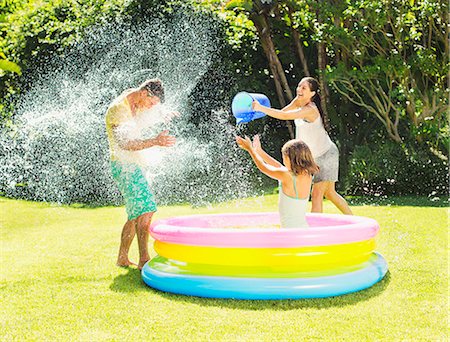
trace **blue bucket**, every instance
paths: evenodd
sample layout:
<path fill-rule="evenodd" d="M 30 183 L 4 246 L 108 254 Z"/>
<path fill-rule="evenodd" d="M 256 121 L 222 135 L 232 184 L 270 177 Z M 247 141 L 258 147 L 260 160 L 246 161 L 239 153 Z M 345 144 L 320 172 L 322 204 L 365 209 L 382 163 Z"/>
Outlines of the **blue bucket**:
<path fill-rule="evenodd" d="M 232 112 L 235 117 L 237 121 L 237 124 L 250 122 L 250 121 L 264 117 L 265 115 L 264 113 L 257 111 L 252 110 L 252 105 L 253 99 L 257 101 L 262 105 L 270 108 L 270 102 L 268 98 L 262 94 L 256 93 L 238 92 L 233 99 L 232 104 Z"/>

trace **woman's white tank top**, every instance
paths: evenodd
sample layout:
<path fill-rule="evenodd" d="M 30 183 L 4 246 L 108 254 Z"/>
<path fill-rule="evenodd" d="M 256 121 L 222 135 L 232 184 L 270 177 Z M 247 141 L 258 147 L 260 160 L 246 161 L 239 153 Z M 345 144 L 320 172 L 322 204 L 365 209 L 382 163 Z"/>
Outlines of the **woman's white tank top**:
<path fill-rule="evenodd" d="M 320 115 L 312 122 L 308 122 L 302 119 L 298 119 L 294 120 L 296 128 L 296 139 L 299 139 L 305 142 L 309 147 L 314 158 L 316 158 L 322 155 L 330 149 L 332 145 L 332 142 L 326 130 L 325 129 Z"/>
<path fill-rule="evenodd" d="M 279 182 L 279 212 L 280 218 L 281 228 L 307 228 L 308 226 L 305 216 L 309 197 L 305 198 L 299 198 L 297 192 L 295 183 L 296 184 L 294 176 L 293 177 L 293 181 L 296 198 L 285 195 L 282 188 L 281 182 Z"/>

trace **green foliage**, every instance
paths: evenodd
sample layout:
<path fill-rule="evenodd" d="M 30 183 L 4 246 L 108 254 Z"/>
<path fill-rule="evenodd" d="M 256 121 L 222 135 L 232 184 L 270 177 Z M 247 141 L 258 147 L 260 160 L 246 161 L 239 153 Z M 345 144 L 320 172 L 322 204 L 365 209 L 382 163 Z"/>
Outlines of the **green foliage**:
<path fill-rule="evenodd" d="M 269 96 L 274 107 L 278 107 L 274 85 L 251 15 L 257 9 L 267 11 L 277 54 L 284 67 L 290 87 L 294 88 L 302 74 L 301 64 L 294 52 L 291 27 L 299 32 L 309 68 L 313 75 L 318 77 L 317 43 L 326 44 L 328 66 L 326 76 L 331 86 L 329 112 L 335 135 L 334 139 L 339 141 L 344 158 L 356 148 L 349 166 L 351 173 L 347 183 L 356 182 L 348 188 L 351 193 L 365 192 L 364 187 L 375 185 L 367 191 L 375 191 L 408 193 L 405 179 L 419 170 L 433 176 L 434 169 L 428 161 L 430 148 L 442 157 L 449 153 L 450 131 L 447 114 L 449 89 L 447 85 L 448 65 L 447 19 L 448 3 L 441 0 L 426 1 L 378 0 L 335 1 L 299 0 L 265 1 L 238 0 L 228 1 L 214 0 L 188 1 L 152 0 L 3 0 L 0 18 L 0 89 L 0 126 L 9 126 L 15 101 L 26 87 L 26 76 L 53 55 L 64 55 L 66 48 L 79 40 L 87 28 L 107 22 L 138 22 L 152 16 L 170 16 L 176 7 L 205 12 L 220 24 L 227 45 L 218 53 L 217 62 L 205 76 L 217 81 L 221 90 L 226 81 L 233 85 L 218 99 L 210 100 L 209 110 L 241 90 L 261 92 Z M 263 131 L 264 139 L 274 154 L 288 137 L 285 125 L 276 120 L 264 119 L 246 126 L 247 135 Z M 370 132 L 384 127 L 387 136 L 399 141 L 380 146 L 388 162 L 377 161 L 377 156 L 361 145 L 371 141 Z M 420 144 L 404 148 L 404 141 L 410 141 L 412 136 Z M 428 193 L 433 192 L 431 184 L 414 188 Z M 198 99 L 202 91 L 201 86 L 193 92 Z M 392 174 L 403 175 L 392 184 Z M 219 80 L 222 71 L 227 80 Z M 362 160 L 369 165 L 366 172 Z M 200 108 L 197 115 L 203 115 Z M 442 185 L 442 178 L 437 182 Z"/>
<path fill-rule="evenodd" d="M 236 9 L 248 11 L 251 11 L 252 9 L 253 4 L 251 0 L 232 0 L 227 2 L 224 8 L 227 10 L 232 10 Z"/>
<path fill-rule="evenodd" d="M 97 24 L 119 15 L 126 2 L 125 0 L 86 0 L 82 1 L 68 0 L 52 0 L 47 2 L 37 1 L 31 1 L 19 11 L 9 14 L 6 18 L 7 28 L 3 26 L 2 35 L 4 39 L 0 47 L 9 59 L 26 67 L 33 57 L 41 54 L 48 55 L 55 52 L 61 53 L 65 47 L 69 45 L 79 38 L 85 28 L 93 24 Z"/>
<path fill-rule="evenodd" d="M 448 160 L 435 155 L 428 149 L 422 145 L 412 144 L 398 144 L 388 139 L 375 144 L 356 147 L 351 156 L 348 175 L 346 181 L 348 194 L 391 195 L 427 194 L 431 196 L 435 194 L 448 194 Z"/>
<path fill-rule="evenodd" d="M 449 91 L 446 81 L 449 68 L 448 57 L 448 44 L 445 33 L 446 14 L 448 10 L 448 4 L 443 2 L 388 0 L 378 1 L 360 0 L 347 3 L 343 12 L 332 11 L 326 15 L 339 19 L 340 27 L 331 22 L 325 29 L 330 36 L 328 40 L 332 54 L 343 57 L 335 64 L 329 66 L 328 79 L 341 95 L 370 112 L 380 119 L 390 137 L 398 142 L 410 135 L 420 141 L 435 141 L 438 136 L 434 133 L 435 129 L 431 129 L 432 135 L 426 135 L 427 130 L 422 130 L 421 126 L 435 126 L 438 130 L 443 120 L 448 127 L 447 111 Z M 398 127 L 402 124 L 412 128 L 401 135 Z M 437 145 L 444 147 L 443 141 L 438 141 Z"/>
<path fill-rule="evenodd" d="M 79 39 L 86 28 L 92 25 L 109 21 L 120 15 L 128 1 L 124 0 L 53 0 L 49 1 L 31 0 L 29 1 L 7 1 L 6 10 L 1 18 L 0 35 L 0 51 L 5 59 L 18 66 L 26 73 L 28 68 L 32 69 L 54 54 L 63 54 L 65 49 Z M 0 75 L 0 108 L 0 126 L 5 125 L 13 113 L 15 100 L 23 87 L 21 84 L 24 80 L 17 71 L 14 65 L 8 64 L 8 70 Z"/>

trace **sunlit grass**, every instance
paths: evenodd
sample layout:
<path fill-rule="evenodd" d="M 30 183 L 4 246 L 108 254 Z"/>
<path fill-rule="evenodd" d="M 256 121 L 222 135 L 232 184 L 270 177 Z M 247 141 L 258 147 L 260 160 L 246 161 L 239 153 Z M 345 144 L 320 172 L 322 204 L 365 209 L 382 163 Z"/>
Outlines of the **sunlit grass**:
<path fill-rule="evenodd" d="M 17 340 L 81 340 L 85 341 L 112 340 L 122 341 L 155 339 L 164 341 L 185 340 L 302 340 L 306 339 L 361 340 L 446 340 L 448 336 L 448 220 L 446 207 L 427 207 L 429 200 L 416 201 L 410 206 L 407 201 L 398 200 L 386 205 L 353 205 L 354 214 L 372 217 L 378 221 L 382 229 L 377 249 L 388 261 L 390 271 L 384 280 L 367 290 L 345 296 L 325 299 L 276 301 L 250 301 L 207 299 L 167 294 L 153 290 L 143 283 L 137 270 L 117 268 L 115 264 L 121 227 L 125 219 L 125 211 L 122 207 L 88 208 L 71 207 L 4 199 L 0 199 L 1 221 L 1 307 L 2 323 L 0 337 L 2 341 Z M 193 208 L 186 206 L 161 207 L 156 218 L 189 214 L 276 210 L 277 196 L 271 195 L 263 197 L 225 203 L 206 208 Z M 338 211 L 326 201 L 324 211 L 334 213 Z M 132 258 L 137 260 L 137 248 L 135 242 L 132 247 Z"/>

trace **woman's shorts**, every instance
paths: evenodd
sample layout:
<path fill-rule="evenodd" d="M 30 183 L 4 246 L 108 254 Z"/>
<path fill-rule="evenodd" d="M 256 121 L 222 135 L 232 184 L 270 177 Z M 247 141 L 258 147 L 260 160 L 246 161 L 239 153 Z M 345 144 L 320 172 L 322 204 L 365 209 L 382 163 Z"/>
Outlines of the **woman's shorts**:
<path fill-rule="evenodd" d="M 319 173 L 315 174 L 313 180 L 314 183 L 318 183 L 324 181 L 338 182 L 339 160 L 339 152 L 337 147 L 333 142 L 330 149 L 319 157 L 314 158 L 316 163 L 320 168 Z"/>
<path fill-rule="evenodd" d="M 157 206 L 153 194 L 150 189 L 149 184 L 146 179 L 141 168 L 135 164 L 126 164 L 116 161 L 112 161 L 111 166 L 112 174 L 124 199 L 125 203 L 128 220 L 132 220 L 147 212 L 157 212 Z"/>

